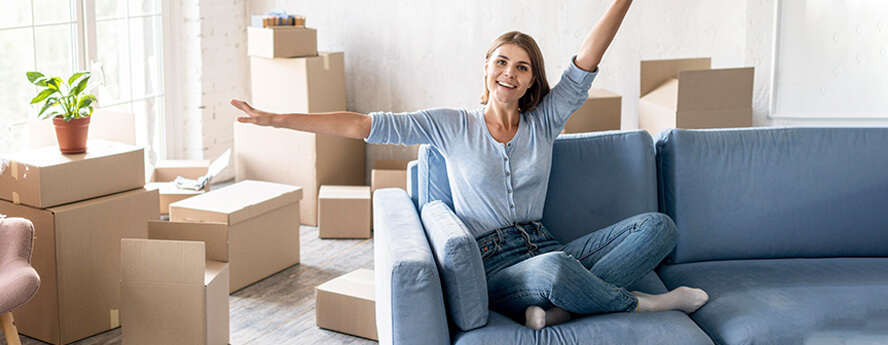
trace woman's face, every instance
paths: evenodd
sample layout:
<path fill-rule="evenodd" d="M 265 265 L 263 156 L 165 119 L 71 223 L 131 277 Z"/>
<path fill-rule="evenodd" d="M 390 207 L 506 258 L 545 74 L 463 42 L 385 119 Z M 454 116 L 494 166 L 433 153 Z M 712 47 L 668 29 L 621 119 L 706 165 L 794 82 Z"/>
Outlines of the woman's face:
<path fill-rule="evenodd" d="M 485 64 L 486 82 L 490 100 L 506 104 L 518 102 L 524 95 L 533 83 L 533 74 L 530 57 L 525 50 L 514 44 L 504 44 L 496 49 Z"/>

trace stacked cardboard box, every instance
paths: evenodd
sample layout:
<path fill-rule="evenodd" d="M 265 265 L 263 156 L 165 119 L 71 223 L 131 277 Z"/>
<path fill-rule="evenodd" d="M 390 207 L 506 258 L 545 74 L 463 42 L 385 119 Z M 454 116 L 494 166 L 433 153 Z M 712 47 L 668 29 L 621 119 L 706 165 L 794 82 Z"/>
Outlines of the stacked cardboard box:
<path fill-rule="evenodd" d="M 318 327 L 371 339 L 378 340 L 375 315 L 375 296 L 374 271 L 365 269 L 359 269 L 329 281 L 316 287 L 316 323 Z"/>
<path fill-rule="evenodd" d="M 336 185 L 364 185 L 364 141 L 304 132 L 245 124 L 236 122 L 234 126 L 235 169 L 237 182 L 248 179 L 303 186 L 304 198 L 301 204 L 302 222 L 308 225 L 317 225 L 317 200 L 319 187 L 323 184 Z M 279 113 L 310 113 L 346 111 L 344 53 L 316 53 L 316 40 L 300 39 L 298 28 L 275 27 L 271 28 L 251 28 L 248 40 L 251 68 L 252 104 L 256 108 Z"/>
<path fill-rule="evenodd" d="M 320 238 L 369 238 L 371 226 L 371 199 L 370 186 L 334 186 L 324 185 L 320 188 L 318 204 L 318 229 Z"/>
<path fill-rule="evenodd" d="M 622 99 L 620 95 L 605 89 L 598 89 L 594 88 L 589 90 L 587 99 L 581 107 L 568 118 L 562 133 L 574 133 L 598 131 L 617 130 L 621 129 L 621 103 Z"/>
<path fill-rule="evenodd" d="M 228 302 L 229 278 L 227 225 L 219 223 L 188 223 L 152 221 L 148 223 L 148 239 L 121 239 L 121 264 L 122 268 L 121 289 L 122 300 L 121 311 L 121 341 L 126 344 L 229 344 L 229 306 Z"/>
<path fill-rule="evenodd" d="M 112 142 L 90 141 L 86 154 L 62 155 L 56 146 L 10 154 L 0 158 L 9 162 L 0 177 L 0 214 L 26 218 L 35 224 L 35 236 L 31 263 L 41 278 L 41 286 L 32 300 L 16 310 L 16 323 L 21 334 L 53 344 L 66 344 L 117 327 L 119 319 L 120 299 L 120 239 L 125 238 L 147 238 L 147 221 L 159 219 L 158 192 L 145 190 L 144 149 Z"/>
<path fill-rule="evenodd" d="M 654 134 L 668 128 L 703 128 L 748 127 L 752 125 L 752 100 L 754 68 L 719 69 L 712 70 L 710 57 L 693 59 L 655 60 L 641 62 L 641 84 L 639 106 L 639 128 L 645 129 Z"/>
<path fill-rule="evenodd" d="M 299 262 L 300 202 L 302 198 L 302 191 L 300 187 L 260 181 L 241 181 L 230 186 L 170 204 L 170 220 L 174 222 L 207 222 L 224 224 L 229 248 L 230 279 L 229 292 L 233 292 L 289 267 Z"/>

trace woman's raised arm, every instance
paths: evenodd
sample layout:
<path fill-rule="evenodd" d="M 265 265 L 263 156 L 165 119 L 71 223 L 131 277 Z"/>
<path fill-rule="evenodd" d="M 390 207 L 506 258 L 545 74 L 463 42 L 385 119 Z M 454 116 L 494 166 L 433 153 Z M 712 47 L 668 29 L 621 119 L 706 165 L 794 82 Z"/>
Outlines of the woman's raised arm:
<path fill-rule="evenodd" d="M 603 56 L 616 34 L 633 0 L 615 0 L 592 30 L 588 33 L 583 42 L 575 61 L 577 67 L 590 72 L 597 68 Z"/>
<path fill-rule="evenodd" d="M 369 136 L 371 128 L 371 117 L 367 115 L 353 112 L 340 112 L 305 114 L 298 113 L 288 114 L 278 114 L 257 110 L 244 101 L 232 99 L 230 104 L 248 116 L 237 117 L 239 122 L 256 124 L 262 126 L 272 126 L 278 128 L 286 128 L 314 133 L 359 139 L 363 139 Z"/>

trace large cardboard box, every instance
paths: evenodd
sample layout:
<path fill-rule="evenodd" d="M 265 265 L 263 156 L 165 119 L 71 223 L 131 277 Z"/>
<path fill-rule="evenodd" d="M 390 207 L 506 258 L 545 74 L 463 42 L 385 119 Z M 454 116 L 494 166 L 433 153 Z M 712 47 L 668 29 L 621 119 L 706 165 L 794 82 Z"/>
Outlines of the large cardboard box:
<path fill-rule="evenodd" d="M 365 269 L 359 269 L 334 279 L 316 287 L 316 323 L 318 327 L 371 339 L 378 341 L 375 316 L 374 271 Z"/>
<path fill-rule="evenodd" d="M 317 47 L 317 32 L 315 29 L 298 26 L 277 26 L 265 28 L 253 27 L 247 27 L 248 51 L 248 55 L 269 58 L 285 58 L 292 57 L 313 56 L 318 54 Z"/>
<path fill-rule="evenodd" d="M 371 172 L 371 193 L 382 188 L 400 188 L 406 191 L 407 187 L 407 171 L 406 171 L 409 161 L 405 160 L 377 160 Z"/>
<path fill-rule="evenodd" d="M 41 279 L 41 285 L 33 299 L 15 311 L 16 323 L 20 332 L 32 338 L 54 344 L 66 344 L 117 327 L 120 304 L 120 239 L 125 238 L 147 238 L 147 220 L 159 220 L 158 192 L 140 189 L 125 192 L 65 205 L 41 209 L 0 200 L 0 213 L 10 216 L 27 218 L 33 222 L 35 227 L 35 236 L 31 262 Z"/>
<path fill-rule="evenodd" d="M 90 117 L 90 121 L 88 135 L 91 140 L 104 140 L 117 142 L 130 145 L 136 145 L 135 116 L 133 113 L 121 112 L 115 112 L 97 109 Z M 27 123 L 28 145 L 27 147 L 32 149 L 58 145 L 54 124 L 49 120 L 36 119 Z"/>
<path fill-rule="evenodd" d="M 710 58 L 698 58 L 696 59 L 654 60 L 641 62 L 641 84 L 639 107 L 639 128 L 645 129 L 653 134 L 668 128 L 709 128 L 748 127 L 752 125 L 752 100 L 754 68 L 718 69 L 713 71 Z"/>
<path fill-rule="evenodd" d="M 188 223 L 152 221 L 148 223 L 148 239 L 122 239 L 121 244 L 121 336 L 123 344 L 228 344 L 229 338 L 229 279 L 227 225 L 220 223 Z"/>
<path fill-rule="evenodd" d="M 145 183 L 144 152 L 143 148 L 107 141 L 88 141 L 88 152 L 81 154 L 63 155 L 56 146 L 17 152 L 0 157 L 0 165 L 5 165 L 3 161 L 7 159 L 8 165 L 0 176 L 0 199 L 41 208 L 46 208 L 143 187 Z"/>
<path fill-rule="evenodd" d="M 268 127 L 263 127 L 236 122 L 234 126 L 235 168 L 237 181 L 250 179 L 295 185 L 303 187 L 302 222 L 307 225 L 317 226 L 317 195 L 320 185 L 365 185 L 364 160 L 364 141 L 360 140 Z M 255 107 L 268 111 L 288 113 L 310 113 L 340 111 L 346 111 L 343 53 L 323 53 L 318 57 L 282 59 L 251 58 L 252 101 Z"/>
<path fill-rule="evenodd" d="M 229 292 L 233 292 L 300 262 L 299 260 L 300 202 L 303 192 L 301 187 L 259 181 L 242 181 L 229 186 L 170 204 L 170 220 L 177 222 L 213 222 L 226 224 L 229 247 L 230 281 Z"/>
<path fill-rule="evenodd" d="M 371 195 L 369 186 L 340 186 L 322 185 L 320 189 L 318 201 L 318 229 L 320 238 L 369 238 L 371 226 Z"/>
<path fill-rule="evenodd" d="M 594 88 L 589 90 L 587 99 L 581 107 L 568 118 L 562 133 L 575 133 L 614 130 L 619 130 L 621 127 L 621 105 L 622 99 L 620 95 L 605 89 L 598 89 Z"/>

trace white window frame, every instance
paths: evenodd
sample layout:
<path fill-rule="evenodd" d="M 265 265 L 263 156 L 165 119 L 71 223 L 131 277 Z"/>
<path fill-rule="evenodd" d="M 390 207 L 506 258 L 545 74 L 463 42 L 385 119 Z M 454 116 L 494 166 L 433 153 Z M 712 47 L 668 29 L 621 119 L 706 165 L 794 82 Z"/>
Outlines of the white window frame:
<path fill-rule="evenodd" d="M 807 114 L 786 112 L 782 113 L 777 112 L 778 93 L 777 80 L 779 60 L 780 56 L 781 27 L 783 18 L 783 3 L 787 0 L 775 0 L 774 5 L 772 57 L 770 80 L 771 90 L 769 100 L 769 113 L 768 118 L 774 120 L 800 120 L 831 121 L 848 122 L 875 121 L 880 122 L 888 120 L 888 112 L 876 113 L 854 113 L 853 115 L 838 113 L 813 113 Z"/>

